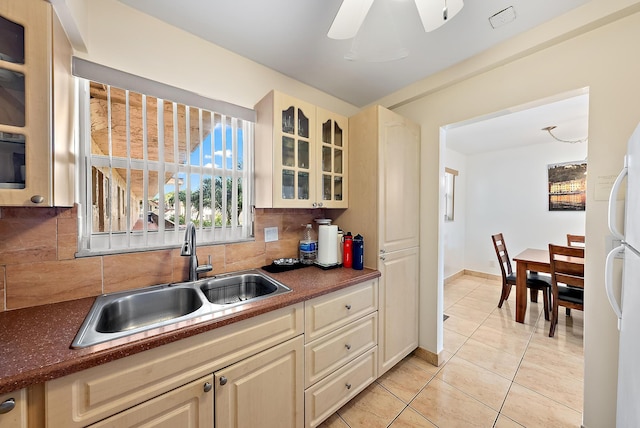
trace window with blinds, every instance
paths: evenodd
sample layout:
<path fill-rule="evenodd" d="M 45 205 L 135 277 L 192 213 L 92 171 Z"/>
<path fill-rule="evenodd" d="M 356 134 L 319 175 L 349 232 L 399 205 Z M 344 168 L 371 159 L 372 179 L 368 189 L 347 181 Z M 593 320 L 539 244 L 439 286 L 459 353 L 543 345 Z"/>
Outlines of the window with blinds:
<path fill-rule="evenodd" d="M 79 77 L 80 136 L 83 165 L 80 182 L 87 185 L 81 192 L 83 196 L 83 214 L 80 253 L 95 254 L 177 246 L 183 242 L 186 224 L 192 222 L 196 225 L 198 243 L 223 243 L 249 239 L 251 232 L 253 125 L 252 121 Z"/>

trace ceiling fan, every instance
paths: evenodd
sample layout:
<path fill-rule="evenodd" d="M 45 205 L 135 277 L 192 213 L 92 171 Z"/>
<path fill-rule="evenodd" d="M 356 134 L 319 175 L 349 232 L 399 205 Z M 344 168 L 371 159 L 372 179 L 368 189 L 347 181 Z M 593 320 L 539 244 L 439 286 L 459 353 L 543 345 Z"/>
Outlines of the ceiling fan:
<path fill-rule="evenodd" d="M 343 0 L 341 5 L 328 32 L 328 37 L 335 39 L 349 39 L 355 37 L 358 32 L 372 5 L 375 0 Z M 464 4 L 462 0 L 414 0 L 425 31 L 430 32 L 440 27 L 449 19 L 456 15 L 462 8 Z"/>

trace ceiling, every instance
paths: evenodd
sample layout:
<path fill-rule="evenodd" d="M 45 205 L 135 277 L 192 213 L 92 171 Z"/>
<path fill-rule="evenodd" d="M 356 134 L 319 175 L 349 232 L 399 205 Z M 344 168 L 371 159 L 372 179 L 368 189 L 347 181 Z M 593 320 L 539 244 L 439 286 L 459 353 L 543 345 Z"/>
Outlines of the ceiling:
<path fill-rule="evenodd" d="M 341 0 L 121 0 L 121 2 L 297 80 L 359 107 L 363 107 L 408 85 L 475 55 L 501 42 L 583 4 L 589 0 L 467 0 L 461 12 L 443 26 L 428 34 L 422 28 L 414 0 L 375 0 L 368 16 L 355 40 L 334 40 L 327 37 L 327 32 L 341 4 Z M 381 62 L 363 60 L 349 61 L 343 57 L 350 52 L 354 41 L 366 52 L 371 43 L 380 46 L 396 41 L 397 47 L 409 50 L 408 56 L 400 60 Z M 494 30 L 487 18 L 510 6 L 514 8 L 516 19 Z M 385 28 L 371 31 L 370 24 L 377 17 L 384 17 Z"/>
<path fill-rule="evenodd" d="M 578 95 L 557 97 L 558 99 L 542 101 L 533 106 L 523 106 L 494 114 L 489 117 L 478 118 L 464 123 L 450 125 L 446 130 L 446 146 L 450 149 L 466 155 L 473 155 L 484 152 L 503 150 L 530 145 L 547 143 L 556 141 L 542 128 L 550 126 L 557 126 L 552 132 L 557 137 L 564 140 L 580 140 L 588 137 L 589 94 L 585 93 Z"/>

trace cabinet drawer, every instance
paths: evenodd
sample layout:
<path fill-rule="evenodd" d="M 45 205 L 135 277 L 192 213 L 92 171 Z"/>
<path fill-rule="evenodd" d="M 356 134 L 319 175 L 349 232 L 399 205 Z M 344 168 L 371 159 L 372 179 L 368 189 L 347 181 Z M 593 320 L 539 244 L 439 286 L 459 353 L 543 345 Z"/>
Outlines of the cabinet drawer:
<path fill-rule="evenodd" d="M 213 392 L 213 375 L 209 375 L 178 388 L 90 426 L 93 428 L 142 426 L 147 427 L 173 427 L 208 428 L 213 426 L 214 403 Z"/>
<path fill-rule="evenodd" d="M 309 428 L 317 426 L 333 413 L 363 390 L 376 379 L 377 355 L 377 346 L 350 363 L 305 391 L 305 426 Z"/>
<path fill-rule="evenodd" d="M 305 388 L 310 386 L 345 364 L 365 351 L 376 345 L 377 341 L 377 311 L 341 328 L 336 331 L 305 345 Z"/>
<path fill-rule="evenodd" d="M 305 342 L 308 343 L 316 339 L 365 315 L 377 310 L 378 302 L 378 294 L 377 279 L 370 281 L 328 294 L 305 302 Z"/>
<path fill-rule="evenodd" d="M 84 426 L 96 422 L 221 368 L 299 335 L 303 332 L 303 311 L 300 303 L 216 329 L 131 356 L 47 382 L 46 387 L 46 414 L 48 426 L 69 428 Z"/>

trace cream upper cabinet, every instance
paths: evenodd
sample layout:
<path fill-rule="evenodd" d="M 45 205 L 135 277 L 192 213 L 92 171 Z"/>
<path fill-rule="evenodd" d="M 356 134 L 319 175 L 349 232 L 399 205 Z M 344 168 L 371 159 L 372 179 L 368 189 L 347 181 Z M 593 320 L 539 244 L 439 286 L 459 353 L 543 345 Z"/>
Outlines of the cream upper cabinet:
<path fill-rule="evenodd" d="M 348 153 L 347 148 L 348 122 L 347 118 L 318 107 L 316 111 L 317 125 L 317 152 L 318 166 L 317 197 L 319 205 L 324 208 L 348 208 L 348 190 L 347 186 L 348 178 Z"/>
<path fill-rule="evenodd" d="M 73 117 L 73 89 L 71 73 L 71 47 L 50 3 L 43 0 L 2 0 L 0 7 L 0 206 L 71 206 L 73 202 L 73 154 L 71 150 Z"/>
<path fill-rule="evenodd" d="M 364 266 L 381 270 L 379 301 L 378 377 L 418 346 L 419 245 L 420 157 L 420 126 L 381 106 L 371 106 L 349 119 L 349 165 L 350 207 L 334 219 L 334 223 L 340 226 L 343 230 L 361 234 L 366 240 Z"/>
<path fill-rule="evenodd" d="M 284 343 L 216 372 L 215 377 L 215 426 L 230 428 L 276 427 L 289 428 L 302 427 L 304 419 L 303 358 L 303 337 L 299 336 Z"/>
<path fill-rule="evenodd" d="M 256 206 L 260 208 L 345 208 L 348 202 L 346 193 L 347 165 L 346 153 L 348 121 L 343 117 L 318 108 L 311 104 L 273 90 L 256 105 L 257 117 L 255 139 Z"/>

